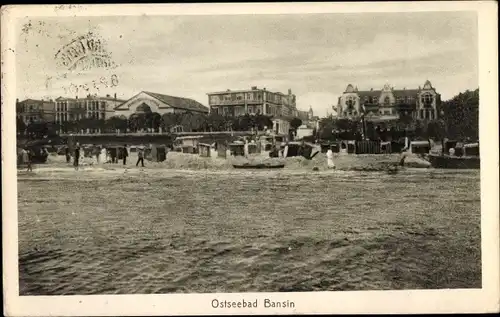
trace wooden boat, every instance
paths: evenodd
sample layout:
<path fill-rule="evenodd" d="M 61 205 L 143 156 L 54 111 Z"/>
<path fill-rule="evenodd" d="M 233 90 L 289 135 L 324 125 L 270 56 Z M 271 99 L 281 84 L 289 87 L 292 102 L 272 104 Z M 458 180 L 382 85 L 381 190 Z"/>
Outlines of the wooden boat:
<path fill-rule="evenodd" d="M 426 158 L 430 162 L 432 167 L 436 168 L 451 169 L 480 169 L 480 156 L 452 156 L 446 155 L 428 154 Z"/>
<path fill-rule="evenodd" d="M 233 164 L 233 167 L 239 169 L 273 169 L 284 168 L 285 164 L 283 163 L 274 164 L 268 163 L 245 163 L 241 164 Z"/>

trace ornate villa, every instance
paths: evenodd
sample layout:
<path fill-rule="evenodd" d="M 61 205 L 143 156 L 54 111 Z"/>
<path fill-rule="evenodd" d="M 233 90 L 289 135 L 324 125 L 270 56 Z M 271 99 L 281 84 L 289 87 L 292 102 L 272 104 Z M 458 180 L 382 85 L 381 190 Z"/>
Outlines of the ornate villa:
<path fill-rule="evenodd" d="M 418 89 L 396 89 L 387 84 L 380 90 L 368 90 L 362 91 L 350 84 L 338 99 L 337 107 L 334 107 L 339 118 L 353 118 L 360 117 L 363 113 L 366 120 L 371 121 L 383 121 L 397 119 L 403 115 L 408 115 L 415 119 L 426 120 L 438 119 L 438 109 L 440 102 L 440 96 L 430 82 L 427 80 L 422 87 L 418 87 Z"/>

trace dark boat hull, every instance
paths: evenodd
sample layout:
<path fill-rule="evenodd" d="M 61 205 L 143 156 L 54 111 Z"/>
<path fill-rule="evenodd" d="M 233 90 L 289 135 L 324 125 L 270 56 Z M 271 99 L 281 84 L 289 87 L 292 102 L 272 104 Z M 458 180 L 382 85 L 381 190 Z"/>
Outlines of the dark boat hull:
<path fill-rule="evenodd" d="M 283 164 L 276 165 L 260 164 L 250 164 L 246 165 L 233 165 L 234 168 L 241 169 L 275 169 L 284 168 L 285 165 Z"/>
<path fill-rule="evenodd" d="M 427 158 L 430 163 L 432 167 L 436 168 L 449 169 L 480 169 L 480 157 L 454 157 L 438 155 L 429 155 Z"/>

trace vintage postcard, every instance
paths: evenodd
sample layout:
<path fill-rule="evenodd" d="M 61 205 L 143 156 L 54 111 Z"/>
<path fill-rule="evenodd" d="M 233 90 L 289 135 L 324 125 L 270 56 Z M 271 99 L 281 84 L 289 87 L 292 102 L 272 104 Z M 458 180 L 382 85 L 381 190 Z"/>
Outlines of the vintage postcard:
<path fill-rule="evenodd" d="M 61 316 L 409 313 L 499 312 L 498 62 L 497 3 L 492 1 L 314 3 L 42 5 L 2 7 L 2 194 L 4 313 L 9 316 Z"/>

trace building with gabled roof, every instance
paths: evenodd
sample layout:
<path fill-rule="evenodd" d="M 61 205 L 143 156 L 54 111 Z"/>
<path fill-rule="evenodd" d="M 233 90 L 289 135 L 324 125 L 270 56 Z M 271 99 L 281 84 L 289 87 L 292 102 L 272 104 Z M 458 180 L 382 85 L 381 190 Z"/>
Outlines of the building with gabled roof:
<path fill-rule="evenodd" d="M 424 86 L 417 89 L 395 89 L 387 84 L 380 90 L 368 90 L 362 91 L 350 84 L 339 98 L 337 105 L 334 109 L 337 113 L 339 118 L 355 118 L 363 115 L 367 120 L 382 121 L 397 119 L 402 115 L 408 115 L 415 119 L 424 120 L 431 120 L 439 118 L 438 109 L 441 99 L 439 95 L 428 79 L 424 84 Z"/>
<path fill-rule="evenodd" d="M 161 115 L 168 113 L 184 113 L 186 112 L 201 113 L 207 114 L 209 111 L 208 107 L 192 99 L 144 91 L 142 91 L 128 100 L 118 105 L 114 108 L 115 116 L 122 116 L 127 118 L 136 113 L 145 113 L 150 112 L 157 113 Z"/>

